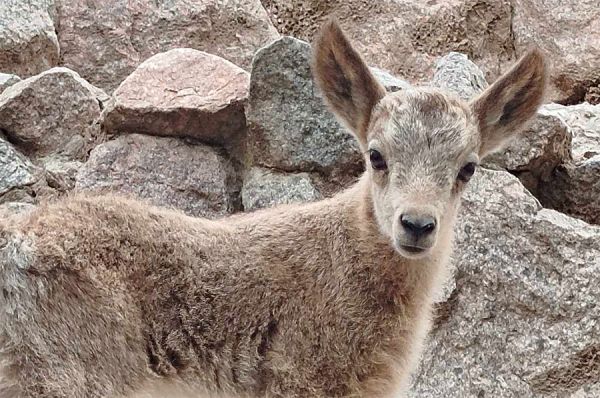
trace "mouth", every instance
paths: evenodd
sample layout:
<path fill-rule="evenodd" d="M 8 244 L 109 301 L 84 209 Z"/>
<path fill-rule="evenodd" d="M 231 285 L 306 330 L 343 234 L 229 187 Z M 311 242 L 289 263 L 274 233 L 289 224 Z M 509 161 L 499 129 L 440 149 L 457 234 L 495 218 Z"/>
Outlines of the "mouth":
<path fill-rule="evenodd" d="M 407 245 L 403 245 L 402 244 L 401 249 L 409 253 L 414 254 L 419 254 L 425 252 L 426 250 L 425 248 Z"/>

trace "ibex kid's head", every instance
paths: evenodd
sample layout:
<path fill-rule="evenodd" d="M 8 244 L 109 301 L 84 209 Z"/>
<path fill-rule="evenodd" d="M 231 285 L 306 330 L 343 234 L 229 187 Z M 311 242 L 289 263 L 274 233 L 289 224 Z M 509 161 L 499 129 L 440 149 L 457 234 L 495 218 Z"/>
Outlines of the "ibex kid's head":
<path fill-rule="evenodd" d="M 469 103 L 432 88 L 415 88 L 387 94 L 333 20 L 324 25 L 313 46 L 313 73 L 328 105 L 342 123 L 354 133 L 364 154 L 371 185 L 372 205 L 380 231 L 389 238 L 397 251 L 407 258 L 425 257 L 436 244 L 439 231 L 451 230 L 460 195 L 481 160 L 489 154 L 502 148 L 535 114 L 542 100 L 545 84 L 545 69 L 543 56 L 535 49 L 521 58 L 512 68 L 476 99 Z"/>

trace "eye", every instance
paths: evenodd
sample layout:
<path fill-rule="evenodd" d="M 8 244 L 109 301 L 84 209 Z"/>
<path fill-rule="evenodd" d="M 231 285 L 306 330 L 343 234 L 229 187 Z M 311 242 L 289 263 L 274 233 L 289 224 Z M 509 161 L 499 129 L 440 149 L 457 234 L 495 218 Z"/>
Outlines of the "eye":
<path fill-rule="evenodd" d="M 460 169 L 460 170 L 458 174 L 457 179 L 464 182 L 468 182 L 473 175 L 475 171 L 477 164 L 474 162 L 470 162 L 466 164 Z"/>
<path fill-rule="evenodd" d="M 374 170 L 385 170 L 387 169 L 387 165 L 380 152 L 376 150 L 372 149 L 368 151 L 370 152 L 369 153 L 370 162 Z"/>

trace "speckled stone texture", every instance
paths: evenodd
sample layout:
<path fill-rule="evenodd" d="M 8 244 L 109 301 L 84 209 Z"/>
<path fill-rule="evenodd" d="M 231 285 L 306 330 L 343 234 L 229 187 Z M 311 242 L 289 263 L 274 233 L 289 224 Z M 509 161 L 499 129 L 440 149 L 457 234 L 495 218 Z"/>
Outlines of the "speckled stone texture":
<path fill-rule="evenodd" d="M 187 143 L 179 139 L 132 134 L 121 136 L 98 146 L 93 150 L 87 163 L 77 174 L 75 189 L 80 191 L 115 192 L 126 193 L 158 205 L 180 209 L 192 216 L 219 217 L 237 210 L 240 206 L 238 202 L 240 183 L 233 167 L 225 156 L 213 148 Z"/>
<path fill-rule="evenodd" d="M 83 159 L 100 136 L 99 118 L 101 111 L 101 102 L 106 99 L 106 94 L 83 79 L 75 72 L 65 68 L 57 67 L 14 84 L 0 94 L 0 126 L 10 141 L 26 154 L 34 158 L 39 158 L 51 155 L 59 155 L 71 159 Z"/>
<path fill-rule="evenodd" d="M 134 1 L 124 0 L 59 0 L 58 11 L 60 25 L 58 37 L 61 44 L 61 59 L 64 65 L 77 71 L 85 78 L 95 85 L 111 92 L 144 60 L 157 53 L 180 47 L 190 47 L 220 56 L 244 68 L 249 67 L 255 51 L 279 36 L 269 19 L 259 0 L 167 0 L 163 1 L 145 0 Z"/>
<path fill-rule="evenodd" d="M 17 151 L 11 144 L 0 138 L 0 196 L 14 189 L 21 188 L 25 186 L 31 185 L 36 182 L 36 173 L 35 168 L 31 161 Z"/>
<path fill-rule="evenodd" d="M 244 210 L 246 211 L 275 206 L 279 204 L 284 204 L 314 201 L 323 198 L 318 189 L 314 186 L 309 173 L 280 173 L 267 169 L 255 167 L 249 170 L 245 177 L 241 193 Z"/>
<path fill-rule="evenodd" d="M 56 9 L 54 0 L 1 0 L 0 5 L 0 72 L 15 74 L 23 77 L 27 77 L 37 74 L 58 64 L 59 58 L 59 44 L 55 30 Z"/>
<path fill-rule="evenodd" d="M 600 83 L 600 8 L 597 0 L 580 0 L 572 2 L 564 2 L 560 0 L 514 0 L 513 5 L 513 19 L 512 23 L 516 49 L 519 54 L 524 52 L 529 46 L 537 45 L 546 55 L 553 72 L 549 75 L 550 85 L 548 99 L 569 103 L 576 103 L 584 100 L 591 87 L 597 90 Z"/>
<path fill-rule="evenodd" d="M 456 288 L 447 301 L 441 305 L 438 312 L 440 316 L 433 329 L 411 396 L 422 398 L 457 397 L 594 397 L 592 384 L 600 382 L 599 362 L 600 308 L 597 301 L 600 281 L 600 229 L 552 210 L 543 209 L 513 176 L 505 172 L 480 169 L 468 186 L 457 226 L 457 239 L 454 259 Z"/>
<path fill-rule="evenodd" d="M 228 142 L 245 130 L 244 103 L 248 96 L 249 74 L 232 63 L 217 56 L 196 50 L 182 48 L 169 51 L 155 55 L 142 63 L 119 87 L 113 94 L 114 99 L 104 112 L 102 124 L 107 131 L 118 133 L 143 133 L 152 135 L 167 136 L 192 137 L 206 142 L 222 144 Z"/>

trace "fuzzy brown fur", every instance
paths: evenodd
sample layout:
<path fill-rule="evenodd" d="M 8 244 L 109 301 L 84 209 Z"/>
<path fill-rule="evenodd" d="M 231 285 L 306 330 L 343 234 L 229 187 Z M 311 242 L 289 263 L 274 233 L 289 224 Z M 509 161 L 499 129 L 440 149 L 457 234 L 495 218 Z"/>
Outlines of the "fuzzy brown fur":
<path fill-rule="evenodd" d="M 388 174 L 368 170 L 356 185 L 330 199 L 303 205 L 290 205 L 214 221 L 198 219 L 117 196 L 72 195 L 54 204 L 46 204 L 17 222 L 0 222 L 0 398 L 194 397 L 389 397 L 405 389 L 428 329 L 433 294 L 439 288 L 450 253 L 453 224 L 462 186 L 454 181 L 456 169 L 480 150 L 479 120 L 488 120 L 477 112 L 491 108 L 487 99 L 473 108 L 441 93 L 421 89 L 384 97 L 380 87 L 334 22 L 327 23 L 315 47 L 315 75 L 330 106 L 352 129 L 365 149 L 376 144 L 389 162 Z M 393 220 L 405 207 L 429 202 L 432 214 L 440 214 L 436 234 L 426 254 L 409 257 L 394 244 L 397 231 Z M 500 92 L 509 121 L 495 115 L 492 122 L 513 126 L 524 122 L 534 114 L 532 101 L 515 101 L 511 94 L 538 83 L 528 83 L 532 74 L 525 68 L 525 78 L 516 72 L 490 90 Z"/>

